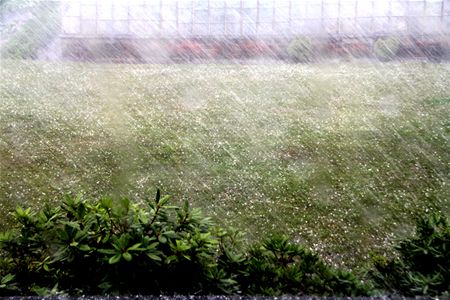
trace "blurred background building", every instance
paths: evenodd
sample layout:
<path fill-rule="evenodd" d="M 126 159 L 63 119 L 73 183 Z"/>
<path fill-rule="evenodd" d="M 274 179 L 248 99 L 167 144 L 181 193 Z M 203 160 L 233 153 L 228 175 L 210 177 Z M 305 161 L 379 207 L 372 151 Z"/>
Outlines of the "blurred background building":
<path fill-rule="evenodd" d="M 395 51 L 412 56 L 442 56 L 448 47 L 450 30 L 450 0 L 145 0 L 0 0 L 0 49 L 3 57 L 25 57 L 55 59 L 64 58 L 78 60 L 107 60 L 148 62 L 205 59 L 245 59 L 259 57 L 282 59 L 289 59 L 288 49 L 294 40 L 303 39 L 305 46 L 324 56 L 335 55 L 370 56 L 379 41 L 384 39 L 396 39 L 400 43 L 388 43 L 395 46 Z"/>
<path fill-rule="evenodd" d="M 395 33 L 400 34 L 411 33 L 431 33 L 442 32 L 449 24 L 448 13 L 450 1 L 444 0 L 278 0 L 198 0 L 194 1 L 186 0 L 66 0 L 62 8 L 63 34 L 68 35 L 108 36 L 115 35 L 133 35 L 141 37 L 170 36 L 192 37 L 197 36 L 225 36 L 229 37 L 256 36 L 270 36 L 325 35 L 354 35 Z"/>

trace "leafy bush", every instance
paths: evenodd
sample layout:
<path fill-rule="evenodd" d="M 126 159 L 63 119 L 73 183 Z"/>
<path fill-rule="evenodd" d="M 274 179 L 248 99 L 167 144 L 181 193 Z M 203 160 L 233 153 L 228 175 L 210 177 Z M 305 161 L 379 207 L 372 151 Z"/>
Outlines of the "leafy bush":
<path fill-rule="evenodd" d="M 32 5 L 33 5 L 33 0 L 0 0 L 0 14 L 8 13 L 11 12 L 26 8 Z"/>
<path fill-rule="evenodd" d="M 376 256 L 373 258 L 375 269 L 372 273 L 372 275 L 379 287 L 394 293 L 410 296 L 418 295 L 443 296 L 450 296 L 450 223 L 448 219 L 441 215 L 433 215 L 429 217 L 420 218 L 417 222 L 415 236 L 406 239 L 400 242 L 396 249 L 398 252 L 398 257 L 394 258 L 388 258 L 384 256 Z"/>
<path fill-rule="evenodd" d="M 314 47 L 312 42 L 311 39 L 304 37 L 300 37 L 295 39 L 289 44 L 289 45 L 287 49 L 288 54 L 291 58 L 292 59 L 297 62 L 309 62 L 313 60 L 314 56 Z"/>
<path fill-rule="evenodd" d="M 161 198 L 158 193 L 156 201 L 147 203 L 145 209 L 123 198 L 118 204 L 106 197 L 97 203 L 92 203 L 75 198 L 67 198 L 61 207 L 54 209 L 48 207 L 36 214 L 30 210 L 16 209 L 16 219 L 21 225 L 18 231 L 7 232 L 2 235 L 0 241 L 2 255 L 9 259 L 8 270 L 14 274 L 21 294 L 32 294 L 38 291 L 46 293 L 55 287 L 74 293 L 100 294 L 105 293 L 139 293 L 144 294 L 177 293 L 192 294 L 201 291 L 214 291 L 208 286 L 217 279 L 219 283 L 221 278 L 210 278 L 216 268 L 215 257 L 219 249 L 219 240 L 225 233 L 214 228 L 209 218 L 204 218 L 197 209 L 190 209 L 187 204 L 183 208 L 167 206 L 168 197 Z"/>
<path fill-rule="evenodd" d="M 59 3 L 55 1 L 50 2 L 37 2 L 33 7 L 29 8 L 32 12 L 32 17 L 27 21 L 6 41 L 4 46 L 0 50 L 3 58 L 9 58 L 32 59 L 36 58 L 39 50 L 47 46 L 56 36 L 60 28 Z"/>
<path fill-rule="evenodd" d="M 386 38 L 381 38 L 376 41 L 374 45 L 374 52 L 377 58 L 383 61 L 387 61 L 392 60 L 396 56 L 398 51 L 400 47 L 400 43 L 398 39 L 390 37 Z"/>
<path fill-rule="evenodd" d="M 0 274 L 0 295 L 14 295 L 14 294 L 17 290 L 16 283 L 15 285 L 14 279 L 15 281 L 15 276 L 11 274 L 7 274 L 3 275 Z"/>
<path fill-rule="evenodd" d="M 239 234 L 216 226 L 197 209 L 191 209 L 187 203 L 182 208 L 168 205 L 169 197 L 161 197 L 158 191 L 155 201 L 148 201 L 142 205 L 134 204 L 125 198 L 116 203 L 107 197 L 95 203 L 77 198 L 67 198 L 61 206 L 56 208 L 47 207 L 38 213 L 18 208 L 14 215 L 20 227 L 0 235 L 0 293 L 4 295 L 13 292 L 19 294 L 58 294 L 62 292 L 73 294 L 228 294 L 234 293 L 275 295 L 284 294 L 350 295 L 367 293 L 352 274 L 330 268 L 315 255 L 301 247 L 288 242 L 286 238 L 274 238 L 250 248 L 249 252 L 241 250 Z"/>
<path fill-rule="evenodd" d="M 349 272 L 334 268 L 326 264 L 320 257 L 301 246 L 291 242 L 285 237 L 273 237 L 247 248 L 243 247 L 240 233 L 218 227 L 197 209 L 191 209 L 187 203 L 182 207 L 168 205 L 169 197 L 162 197 L 158 190 L 155 200 L 137 204 L 125 198 L 115 202 L 107 197 L 95 202 L 68 197 L 59 208 L 46 207 L 38 213 L 25 209 L 17 208 L 14 215 L 19 227 L 0 234 L 0 295 L 20 294 L 25 295 L 37 294 L 56 295 L 63 293 L 74 294 L 192 294 L 303 295 L 348 296 L 367 295 L 372 293 L 372 288 Z M 374 269 L 369 272 L 380 290 L 407 296 L 421 295 L 448 296 L 450 283 L 450 221 L 442 216 L 433 215 L 418 221 L 416 235 L 401 242 L 397 247 L 399 257 L 389 258 L 382 256 L 374 257 Z"/>
<path fill-rule="evenodd" d="M 340 270 L 335 269 L 329 266 L 317 255 L 299 245 L 289 242 L 287 238 L 283 236 L 266 239 L 263 243 L 252 246 L 245 260 L 243 260 L 243 269 L 240 273 L 241 275 L 238 279 L 244 294 L 255 295 L 281 295 L 285 294 L 298 295 L 332 295 L 336 296 L 345 295 L 367 295 L 370 291 L 367 285 L 362 284 L 353 274 Z"/>

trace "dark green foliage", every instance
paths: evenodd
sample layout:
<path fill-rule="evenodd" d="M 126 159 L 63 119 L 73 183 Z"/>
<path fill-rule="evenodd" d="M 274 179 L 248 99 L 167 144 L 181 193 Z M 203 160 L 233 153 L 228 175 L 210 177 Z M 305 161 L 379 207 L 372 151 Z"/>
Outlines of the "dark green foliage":
<path fill-rule="evenodd" d="M 299 245 L 292 243 L 285 237 L 273 237 L 247 248 L 243 247 L 240 233 L 219 228 L 197 209 L 191 209 L 187 201 L 183 207 L 168 206 L 169 197 L 161 197 L 159 189 L 155 199 L 138 205 L 125 198 L 117 201 L 107 198 L 94 202 L 68 197 L 59 208 L 46 207 L 37 213 L 19 208 L 15 210 L 16 228 L 0 235 L 0 295 L 22 294 L 57 295 L 62 293 L 75 294 L 215 294 L 351 296 L 372 294 L 371 286 L 357 278 L 352 273 L 329 266 L 317 255 Z M 415 237 L 404 239 L 396 248 L 399 257 L 391 258 L 380 256 L 374 258 L 374 268 L 370 273 L 379 289 L 386 292 L 409 296 L 419 295 L 448 296 L 450 279 L 450 221 L 443 216 L 433 215 L 418 221 Z"/>
<path fill-rule="evenodd" d="M 245 294 L 260 295 L 281 295 L 285 294 L 300 295 L 332 295 L 336 296 L 345 295 L 367 295 L 369 291 L 368 287 L 360 282 L 355 276 L 350 273 L 335 269 L 329 266 L 317 255 L 301 246 L 288 241 L 287 237 L 276 237 L 265 240 L 263 243 L 255 245 L 250 249 L 247 259 L 243 263 L 243 270 L 239 281 Z"/>
<path fill-rule="evenodd" d="M 15 276 L 11 274 L 7 274 L 3 275 L 0 273 L 0 295 L 14 295 L 17 291 L 17 287 L 15 281 Z"/>
<path fill-rule="evenodd" d="M 47 207 L 38 213 L 18 208 L 14 217 L 19 224 L 18 228 L 2 234 L 0 238 L 0 294 L 33 294 L 56 295 L 62 292 L 72 294 L 230 294 L 234 293 L 275 295 L 284 294 L 351 295 L 368 294 L 366 290 L 353 275 L 330 268 L 318 256 L 299 246 L 288 242 L 286 238 L 273 238 L 253 247 L 247 252 L 242 250 L 239 233 L 218 228 L 197 209 L 191 209 L 187 202 L 182 208 L 168 205 L 169 197 L 161 197 L 159 190 L 154 201 L 148 201 L 141 206 L 125 198 L 117 202 L 107 198 L 94 202 L 68 197 L 60 207 L 55 208 Z"/>
<path fill-rule="evenodd" d="M 314 50 L 314 46 L 312 43 L 311 39 L 304 37 L 301 37 L 294 39 L 289 45 L 287 49 L 288 55 L 296 62 L 311 62 L 313 59 L 315 55 Z"/>
<path fill-rule="evenodd" d="M 415 236 L 406 239 L 400 242 L 396 249 L 398 252 L 398 257 L 394 258 L 388 258 L 384 256 L 376 256 L 373 258 L 375 269 L 372 274 L 375 280 L 381 288 L 397 294 L 412 296 L 416 295 L 449 296 L 450 290 L 450 223 L 448 219 L 441 215 L 435 215 L 428 217 L 422 217 L 417 222 L 416 232 Z"/>
<path fill-rule="evenodd" d="M 386 38 L 381 38 L 376 41 L 373 46 L 374 50 L 375 56 L 382 61 L 387 61 L 391 60 L 395 58 L 400 47 L 400 43 L 398 39 L 393 37 L 390 37 Z"/>
<path fill-rule="evenodd" d="M 208 277 L 216 268 L 215 258 L 219 249 L 219 238 L 225 233 L 214 228 L 209 218 L 203 217 L 197 209 L 190 209 L 188 205 L 182 208 L 167 206 L 168 197 L 161 198 L 158 192 L 156 200 L 147 203 L 145 209 L 132 203 L 127 199 L 123 199 L 117 203 L 106 197 L 97 203 L 93 203 L 75 198 L 68 198 L 60 208 L 54 209 L 47 208 L 37 214 L 28 210 L 16 209 L 16 219 L 20 224 L 18 230 L 3 234 L 0 241 L 2 255 L 9 263 L 6 269 L 14 274 L 21 294 L 46 293 L 55 288 L 73 293 L 100 294 L 107 293 L 139 293 L 146 294 L 175 293 L 192 294 L 201 291 L 208 291 L 213 279 Z"/>

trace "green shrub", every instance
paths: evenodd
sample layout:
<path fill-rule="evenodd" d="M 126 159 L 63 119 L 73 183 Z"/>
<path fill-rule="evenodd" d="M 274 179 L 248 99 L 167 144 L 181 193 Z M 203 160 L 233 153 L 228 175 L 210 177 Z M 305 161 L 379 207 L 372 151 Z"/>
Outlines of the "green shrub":
<path fill-rule="evenodd" d="M 398 252 L 398 257 L 394 258 L 388 258 L 384 256 L 375 256 L 373 260 L 375 268 L 372 275 L 379 287 L 390 292 L 410 296 L 420 295 L 441 296 L 449 296 L 450 290 L 450 224 L 449 219 L 441 215 L 433 215 L 429 217 L 420 218 L 417 222 L 415 236 L 406 239 L 400 242 L 396 249 Z"/>
<path fill-rule="evenodd" d="M 263 243 L 255 245 L 251 248 L 246 259 L 243 263 L 244 267 L 239 281 L 245 294 L 256 295 L 281 295 L 285 294 L 300 295 L 318 295 L 335 296 L 366 295 L 370 292 L 368 286 L 364 285 L 351 273 L 335 269 L 329 266 L 317 255 L 299 245 L 289 242 L 286 237 L 276 237 L 265 240 Z"/>
<path fill-rule="evenodd" d="M 33 0 L 0 0 L 0 14 L 2 14 L 19 10 L 30 6 L 33 5 Z"/>
<path fill-rule="evenodd" d="M 240 233 L 218 227 L 197 209 L 191 209 L 187 203 L 182 207 L 168 205 L 169 197 L 161 197 L 158 190 L 155 200 L 139 204 L 130 202 L 127 198 L 116 201 L 106 198 L 94 202 L 68 197 L 60 207 L 46 207 L 37 213 L 27 209 L 16 208 L 15 217 L 18 227 L 0 234 L 0 296 L 13 295 L 104 294 L 204 294 L 284 295 L 356 296 L 372 294 L 372 288 L 349 272 L 328 266 L 320 257 L 301 246 L 291 242 L 285 237 L 273 237 L 249 247 L 243 247 Z M 409 296 L 421 295 L 448 296 L 450 283 L 450 221 L 442 216 L 419 219 L 415 236 L 404 240 L 397 246 L 398 256 L 391 258 L 377 256 L 373 258 L 374 268 L 369 273 L 379 289 L 385 292 Z"/>
<path fill-rule="evenodd" d="M 314 47 L 312 42 L 310 38 L 304 37 L 300 37 L 295 39 L 289 44 L 289 45 L 287 49 L 288 54 L 290 58 L 297 62 L 311 62 L 314 58 Z"/>
<path fill-rule="evenodd" d="M 11 292 L 24 295 L 40 294 L 47 295 L 57 295 L 61 293 L 76 294 L 233 294 L 239 293 L 272 295 L 289 294 L 343 295 L 366 294 L 366 290 L 352 274 L 330 268 L 317 256 L 297 245 L 290 243 L 284 238 L 274 238 L 253 247 L 248 251 L 243 250 L 239 233 L 228 231 L 216 226 L 197 209 L 191 209 L 187 203 L 182 208 L 168 205 L 169 197 L 161 197 L 158 190 L 156 199 L 140 205 L 132 203 L 127 199 L 115 202 L 108 198 L 95 202 L 68 197 L 60 207 L 47 207 L 38 213 L 18 208 L 15 213 L 19 228 L 0 234 L 0 295 L 7 295 Z"/>
<path fill-rule="evenodd" d="M 398 39 L 390 37 L 386 38 L 381 38 L 376 41 L 374 45 L 374 50 L 375 56 L 379 59 L 383 61 L 387 61 L 391 60 L 395 58 L 400 47 L 400 43 Z"/>
<path fill-rule="evenodd" d="M 39 50 L 47 46 L 57 35 L 60 29 L 59 3 L 55 1 L 50 2 L 38 2 L 33 7 L 29 8 L 32 12 L 32 17 L 21 26 L 18 29 L 5 43 L 1 49 L 1 55 L 3 58 L 22 59 L 32 59 L 36 58 Z"/>
<path fill-rule="evenodd" d="M 62 206 L 54 209 L 48 207 L 36 214 L 29 210 L 17 209 L 15 216 L 20 225 L 17 230 L 2 234 L 0 240 L 1 254 L 10 261 L 8 268 L 14 275 L 21 294 L 31 294 L 41 291 L 51 291 L 54 287 L 72 294 L 82 293 L 91 294 L 116 293 L 121 294 L 133 293 L 146 294 L 174 293 L 193 294 L 202 291 L 215 292 L 211 287 L 220 286 L 213 283 L 217 280 L 225 288 L 228 282 L 219 277 L 208 277 L 212 274 L 217 274 L 215 258 L 219 250 L 219 239 L 226 233 L 215 228 L 209 218 L 203 217 L 198 209 L 190 209 L 187 204 L 182 208 L 167 205 L 168 197 L 161 198 L 158 193 L 156 200 L 148 203 L 143 207 L 133 204 L 126 198 L 116 203 L 106 197 L 97 203 L 93 203 L 75 198 L 67 198 Z"/>
<path fill-rule="evenodd" d="M 17 289 L 15 281 L 15 276 L 11 274 L 6 274 L 4 275 L 0 274 L 0 295 L 14 295 L 17 291 Z"/>

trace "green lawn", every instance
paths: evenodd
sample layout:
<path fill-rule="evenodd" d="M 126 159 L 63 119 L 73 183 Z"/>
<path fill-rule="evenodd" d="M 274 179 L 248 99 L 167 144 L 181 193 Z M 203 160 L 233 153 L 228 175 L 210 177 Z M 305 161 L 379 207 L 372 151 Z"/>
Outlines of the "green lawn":
<path fill-rule="evenodd" d="M 152 197 L 158 186 L 176 202 L 187 199 L 223 224 L 244 230 L 249 240 L 260 239 L 264 234 L 283 232 L 318 252 L 332 262 L 350 267 L 364 264 L 370 251 L 387 249 L 397 237 L 410 233 L 416 215 L 439 210 L 450 213 L 449 173 L 450 169 L 450 65 L 407 63 L 374 64 L 360 63 L 317 65 L 123 65 L 59 64 L 14 61 L 1 61 L 0 79 L 0 228 L 8 226 L 8 213 L 17 205 L 41 207 L 46 202 L 58 202 L 67 194 L 128 196 L 134 199 Z"/>

